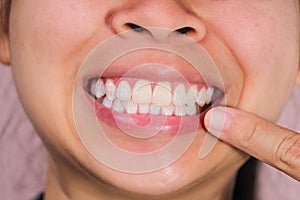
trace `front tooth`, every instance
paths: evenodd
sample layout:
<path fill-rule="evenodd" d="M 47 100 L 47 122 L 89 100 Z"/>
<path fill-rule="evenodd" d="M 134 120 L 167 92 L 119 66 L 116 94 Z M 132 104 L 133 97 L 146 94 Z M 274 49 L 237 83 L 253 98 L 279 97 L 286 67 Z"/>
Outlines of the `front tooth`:
<path fill-rule="evenodd" d="M 103 100 L 102 104 L 107 108 L 111 108 L 112 106 L 112 102 L 113 101 L 109 100 L 106 96 Z"/>
<path fill-rule="evenodd" d="M 124 102 L 124 108 L 126 111 L 126 113 L 131 114 L 136 114 L 137 112 L 137 104 L 136 104 L 131 100 L 127 100 L 129 101 Z"/>
<path fill-rule="evenodd" d="M 180 116 L 185 116 L 186 114 L 185 106 L 176 106 L 175 109 L 175 115 Z"/>
<path fill-rule="evenodd" d="M 195 104 L 191 106 L 186 106 L 185 110 L 187 115 L 192 116 L 197 114 L 197 105 Z"/>
<path fill-rule="evenodd" d="M 130 99 L 131 97 L 131 88 L 129 84 L 126 80 L 121 80 L 123 81 L 120 81 L 116 90 L 116 97 L 122 101 L 125 101 Z"/>
<path fill-rule="evenodd" d="M 207 90 L 206 95 L 206 99 L 205 97 L 206 104 L 208 104 L 212 101 L 212 97 L 214 90 L 214 88 L 213 87 L 209 87 Z"/>
<path fill-rule="evenodd" d="M 133 88 L 132 95 L 132 99 L 134 103 L 139 104 L 147 104 L 151 103 L 152 95 L 152 90 L 150 82 L 146 80 L 138 80 L 135 84 Z"/>
<path fill-rule="evenodd" d="M 160 106 L 158 105 L 151 105 L 150 108 L 150 114 L 156 115 L 160 114 Z"/>
<path fill-rule="evenodd" d="M 193 106 L 194 105 L 196 101 L 196 97 L 198 92 L 197 87 L 198 89 L 197 85 L 194 85 L 190 87 L 187 93 L 187 100 L 186 104 L 189 106 Z"/>
<path fill-rule="evenodd" d="M 139 113 L 142 114 L 148 114 L 149 112 L 149 104 L 139 104 Z"/>
<path fill-rule="evenodd" d="M 185 87 L 183 84 L 178 84 L 175 89 L 173 95 L 173 104 L 176 106 L 180 106 L 186 104 L 186 100 L 187 100 L 186 96 L 186 92 Z"/>
<path fill-rule="evenodd" d="M 171 86 L 169 82 L 159 82 L 161 83 L 157 83 L 155 87 L 153 92 L 152 103 L 155 104 L 162 106 L 163 105 L 170 105 L 172 100 Z"/>
<path fill-rule="evenodd" d="M 117 99 L 116 98 L 113 102 L 112 109 L 115 111 L 120 112 L 124 112 L 124 108 L 122 103 L 121 100 Z"/>
<path fill-rule="evenodd" d="M 173 115 L 174 109 L 175 109 L 173 105 L 168 105 L 170 106 L 162 106 L 161 111 L 162 114 L 168 116 L 169 116 Z"/>
<path fill-rule="evenodd" d="M 111 101 L 113 101 L 115 98 L 115 93 L 116 87 L 112 80 L 108 79 L 105 84 L 106 97 Z"/>
<path fill-rule="evenodd" d="M 197 95 L 196 100 L 197 104 L 202 107 L 206 102 L 206 90 L 203 86 L 203 88 L 201 88 Z"/>

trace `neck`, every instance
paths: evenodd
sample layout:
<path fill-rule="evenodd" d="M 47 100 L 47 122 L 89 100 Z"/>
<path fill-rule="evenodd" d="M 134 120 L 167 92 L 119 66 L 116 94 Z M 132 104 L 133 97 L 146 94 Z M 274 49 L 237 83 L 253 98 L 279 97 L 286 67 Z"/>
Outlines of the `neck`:
<path fill-rule="evenodd" d="M 195 183 L 188 187 L 174 193 L 157 197 L 155 196 L 149 196 L 134 194 L 119 189 L 99 181 L 95 181 L 89 174 L 85 174 L 77 170 L 65 163 L 55 162 L 55 165 L 50 159 L 48 173 L 48 178 L 45 193 L 45 200 L 78 200 L 82 199 L 89 200 L 104 199 L 102 200 L 111 199 L 129 200 L 138 199 L 154 200 L 152 199 L 169 200 L 201 199 L 212 200 L 228 200 L 232 199 L 232 195 L 234 183 L 234 175 L 220 176 L 216 179 L 210 178 L 209 180 L 199 183 Z"/>

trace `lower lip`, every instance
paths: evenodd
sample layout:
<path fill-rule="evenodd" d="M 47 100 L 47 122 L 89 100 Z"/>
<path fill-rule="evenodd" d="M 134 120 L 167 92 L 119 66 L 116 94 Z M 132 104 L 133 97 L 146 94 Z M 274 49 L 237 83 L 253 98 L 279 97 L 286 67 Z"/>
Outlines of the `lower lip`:
<path fill-rule="evenodd" d="M 160 135 L 174 136 L 178 134 L 188 134 L 196 131 L 199 129 L 204 129 L 203 122 L 204 117 L 207 110 L 197 115 L 191 116 L 168 116 L 162 115 L 140 114 L 130 114 L 113 111 L 113 110 L 104 106 L 88 94 L 87 94 L 89 102 L 94 105 L 95 112 L 97 117 L 100 122 L 104 123 L 113 128 L 120 129 L 120 127 L 126 127 L 126 131 L 132 132 L 136 132 L 137 127 L 144 129 L 150 128 L 152 132 L 156 132 Z M 150 122 L 159 122 L 159 124 L 153 123 Z M 139 137 L 144 138 L 144 136 L 142 135 Z"/>

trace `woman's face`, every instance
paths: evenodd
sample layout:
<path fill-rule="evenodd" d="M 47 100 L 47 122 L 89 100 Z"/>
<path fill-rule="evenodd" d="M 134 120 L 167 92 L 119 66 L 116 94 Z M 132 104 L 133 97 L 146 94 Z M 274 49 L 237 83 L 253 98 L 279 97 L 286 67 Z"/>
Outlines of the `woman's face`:
<path fill-rule="evenodd" d="M 83 146 L 76 132 L 72 112 L 72 94 L 77 72 L 86 55 L 98 44 L 116 34 L 129 29 L 127 25 L 131 23 L 143 27 L 156 27 L 174 30 L 185 27 L 191 27 L 192 31 L 185 33 L 200 44 L 210 55 L 216 63 L 224 81 L 227 105 L 254 113 L 269 120 L 275 121 L 282 109 L 294 84 L 298 71 L 299 49 L 299 7 L 297 0 L 279 0 L 261 1 L 245 0 L 241 1 L 233 0 L 218 1 L 184 0 L 180 1 L 168 0 L 163 1 L 155 0 L 113 0 L 109 1 L 99 0 L 64 1 L 58 0 L 47 1 L 33 0 L 16 0 L 12 2 L 10 24 L 10 50 L 14 77 L 19 95 L 26 111 L 58 165 L 58 174 L 64 169 L 59 154 L 76 170 L 88 172 L 80 174 L 87 180 L 97 179 L 127 191 L 146 194 L 163 194 L 176 191 L 180 189 L 215 181 L 221 183 L 229 180 L 248 157 L 220 141 L 205 159 L 197 159 L 204 131 L 199 129 L 195 140 L 188 150 L 174 163 L 160 170 L 142 174 L 123 173 L 105 166 L 92 157 Z M 122 56 L 122 64 L 129 69 L 135 65 L 152 62 L 168 65 L 187 75 L 187 80 L 193 80 L 192 71 L 189 67 L 183 67 L 177 59 L 155 51 L 155 56 L 145 50 L 132 56 Z M 119 76 L 121 68 L 114 68 L 107 77 Z M 110 134 L 121 131 L 106 124 L 106 130 Z M 120 145 L 127 146 L 133 141 L 126 139 L 120 141 Z M 67 181 L 66 174 L 60 174 L 62 182 Z M 154 140 L 147 143 L 150 147 L 159 141 Z"/>

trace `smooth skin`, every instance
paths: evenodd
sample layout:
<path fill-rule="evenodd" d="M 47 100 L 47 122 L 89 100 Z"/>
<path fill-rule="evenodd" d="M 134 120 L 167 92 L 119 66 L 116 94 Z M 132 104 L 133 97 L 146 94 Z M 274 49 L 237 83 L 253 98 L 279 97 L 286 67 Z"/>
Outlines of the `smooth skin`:
<path fill-rule="evenodd" d="M 133 0 L 83 0 L 79 1 L 67 0 L 63 1 L 59 0 L 46 1 L 36 0 L 13 0 L 12 4 L 9 27 L 9 33 L 2 33 L 4 40 L 10 46 L 4 45 L 1 58 L 10 58 L 14 78 L 18 93 L 24 108 L 47 148 L 49 152 L 49 169 L 45 200 L 68 199 L 153 199 L 157 197 L 164 199 L 230 199 L 236 172 L 249 157 L 245 151 L 280 168 L 296 178 L 299 170 L 299 138 L 295 133 L 278 127 L 274 124 L 286 103 L 299 75 L 299 0 L 241 1 L 229 0 L 225 1 Z M 226 117 L 228 125 L 221 136 L 223 140 L 242 149 L 242 152 L 223 142 L 219 142 L 209 156 L 202 160 L 197 159 L 200 143 L 195 142 L 187 152 L 175 163 L 159 171 L 141 175 L 122 173 L 111 169 L 96 161 L 84 148 L 77 135 L 72 116 L 72 91 L 77 71 L 87 53 L 102 41 L 120 32 L 128 30 L 126 23 L 133 23 L 145 28 L 150 27 L 166 28 L 174 31 L 184 27 L 191 27 L 193 31 L 186 33 L 208 51 L 216 63 L 223 77 L 226 88 L 227 106 L 236 108 L 241 111 L 226 110 L 234 117 Z M 168 62 L 164 56 L 153 58 L 146 53 L 140 55 L 138 62 Z M 290 167 L 278 164 L 278 156 L 271 160 L 266 160 L 270 152 L 276 151 L 276 146 L 280 146 L 278 155 L 284 163 L 289 163 Z M 273 140 L 263 147 L 260 142 L 261 137 L 269 137 Z M 261 147 L 269 153 L 260 156 L 254 152 Z M 234 121 L 244 119 L 247 123 L 229 123 L 229 119 Z M 135 59 L 128 57 L 122 61 L 130 64 Z M 206 122 L 208 128 L 213 134 L 212 123 Z M 291 140 L 283 140 L 288 135 L 293 135 Z M 288 144 L 293 144 L 292 152 L 287 148 Z M 256 114 L 245 114 L 243 111 Z M 5 52 L 11 52 L 9 57 Z"/>

